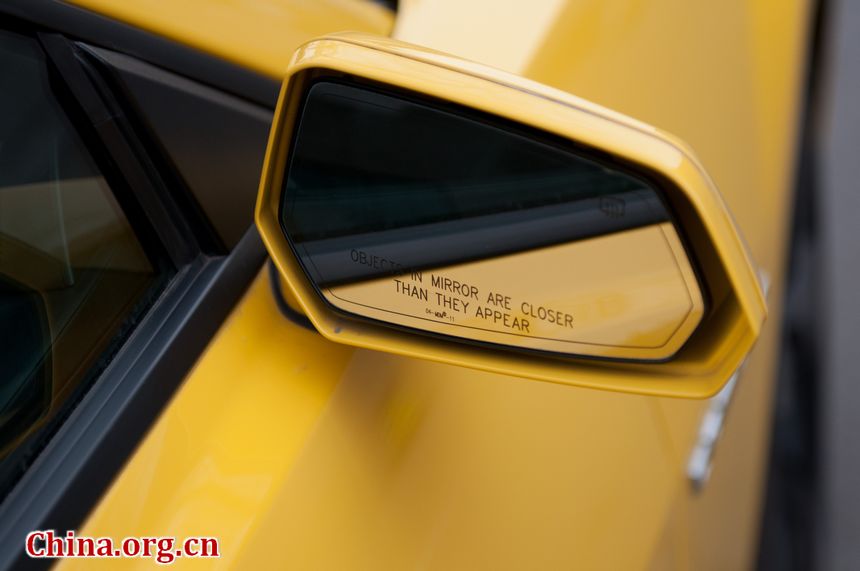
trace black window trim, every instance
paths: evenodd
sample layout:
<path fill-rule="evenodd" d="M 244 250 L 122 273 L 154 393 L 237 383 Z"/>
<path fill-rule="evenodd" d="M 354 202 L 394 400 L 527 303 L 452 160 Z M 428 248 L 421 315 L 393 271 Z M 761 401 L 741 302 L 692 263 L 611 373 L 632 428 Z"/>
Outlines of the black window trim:
<path fill-rule="evenodd" d="M 137 235 L 141 235 L 148 249 L 160 249 L 163 256 L 168 258 L 174 270 L 190 262 L 204 246 L 198 235 L 205 235 L 206 231 L 194 227 L 185 220 L 176 201 L 132 130 L 127 127 L 128 122 L 111 93 L 88 71 L 86 62 L 78 54 L 75 46 L 61 35 L 36 33 L 36 37 L 47 58 L 52 91 L 125 211 Z"/>
<path fill-rule="evenodd" d="M 64 107 L 80 133 L 101 169 L 108 166 L 105 176 L 112 188 L 124 185 L 150 225 L 154 244 L 162 244 L 174 273 L 108 363 L 18 481 L 0 503 L 0 546 L 0 568 L 47 568 L 53 561 L 27 558 L 23 550 L 26 533 L 35 529 L 73 530 L 83 522 L 157 418 L 267 259 L 265 249 L 253 223 L 229 254 L 207 234 L 210 230 L 171 195 L 175 188 L 163 179 L 164 175 L 126 117 L 110 86 L 75 40 L 50 30 L 36 34 L 51 64 L 53 89 L 65 90 Z M 54 9 L 53 15 L 83 12 L 89 19 L 93 14 L 48 0 L 12 0 L 0 6 L 0 23 L 11 31 L 45 30 L 45 26 L 33 26 L 34 18 Z M 142 45 L 149 41 L 161 49 L 187 50 L 168 42 L 148 39 Z M 228 75 L 241 68 L 226 64 L 219 70 Z M 18 19 L 5 17 L 27 15 L 19 28 L 13 25 Z M 263 103 L 270 108 L 275 103 L 273 98 Z"/>
<path fill-rule="evenodd" d="M 105 17 L 91 11 L 55 0 L 3 0 L 0 4 L 0 13 L 17 18 L 27 23 L 65 35 L 71 39 L 110 49 L 142 60 L 231 94 L 273 109 L 276 103 L 280 87 L 280 82 L 266 76 L 154 34 Z"/>
<path fill-rule="evenodd" d="M 232 252 L 226 257 L 201 257 L 181 270 L 149 311 L 111 362 L 0 506 L 0 544 L 8 547 L 0 551 L 0 569 L 47 568 L 53 561 L 45 559 L 31 559 L 24 554 L 24 542 L 28 531 L 40 529 L 68 530 L 77 528 L 91 511 L 177 389 L 264 263 L 266 252 L 256 228 L 252 225 Z"/>

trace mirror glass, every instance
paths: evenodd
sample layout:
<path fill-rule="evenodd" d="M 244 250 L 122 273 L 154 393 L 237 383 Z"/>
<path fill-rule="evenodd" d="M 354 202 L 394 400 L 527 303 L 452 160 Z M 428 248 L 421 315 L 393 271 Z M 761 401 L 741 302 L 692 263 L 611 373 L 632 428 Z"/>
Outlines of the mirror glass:
<path fill-rule="evenodd" d="M 608 157 L 582 150 L 526 128 L 453 105 L 363 85 L 327 80 L 310 85 L 301 107 L 287 165 L 280 203 L 280 223 L 309 280 L 331 306 L 344 313 L 426 333 L 515 348 L 573 355 L 644 360 L 669 359 L 689 337 L 703 316 L 704 302 L 693 268 L 658 189 Z"/>

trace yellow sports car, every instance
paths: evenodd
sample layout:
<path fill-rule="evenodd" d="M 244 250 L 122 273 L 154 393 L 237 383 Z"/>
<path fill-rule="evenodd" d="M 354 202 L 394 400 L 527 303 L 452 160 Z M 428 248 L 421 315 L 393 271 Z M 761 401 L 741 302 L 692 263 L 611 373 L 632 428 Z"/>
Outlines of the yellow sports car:
<path fill-rule="evenodd" d="M 756 564 L 764 499 L 802 117 L 815 7 L 807 1 L 400 0 L 4 0 L 0 13 L 0 568 L 196 565 L 245 569 L 743 569 Z"/>

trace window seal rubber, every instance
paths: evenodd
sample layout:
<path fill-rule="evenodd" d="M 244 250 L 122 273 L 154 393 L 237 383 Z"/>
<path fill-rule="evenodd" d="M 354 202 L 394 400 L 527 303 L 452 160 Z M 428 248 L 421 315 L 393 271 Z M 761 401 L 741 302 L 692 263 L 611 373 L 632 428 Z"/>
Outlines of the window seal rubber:
<path fill-rule="evenodd" d="M 0 505 L 0 544 L 9 547 L 0 551 L 0 569 L 47 568 L 53 561 L 27 558 L 23 548 L 27 532 L 38 529 L 71 530 L 81 525 L 173 395 L 263 265 L 267 254 L 256 228 L 253 224 L 229 255 L 215 258 L 203 256 L 180 270 L 102 374 Z"/>

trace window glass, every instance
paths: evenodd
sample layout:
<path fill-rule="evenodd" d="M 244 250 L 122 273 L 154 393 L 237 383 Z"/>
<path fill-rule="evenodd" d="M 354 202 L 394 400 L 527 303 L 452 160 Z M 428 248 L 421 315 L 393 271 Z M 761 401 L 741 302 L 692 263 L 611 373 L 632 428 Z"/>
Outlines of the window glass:
<path fill-rule="evenodd" d="M 50 82 L 45 57 L 36 42 L 28 37 L 0 31 L 0 489 L 11 471 L 24 465 L 39 449 L 52 420 L 60 419 L 89 379 L 106 365 L 118 339 L 129 330 L 129 323 L 158 275 L 110 188 L 57 101 Z"/>

